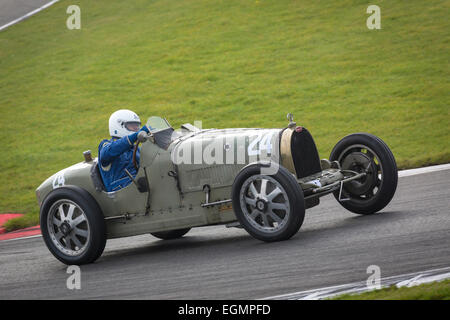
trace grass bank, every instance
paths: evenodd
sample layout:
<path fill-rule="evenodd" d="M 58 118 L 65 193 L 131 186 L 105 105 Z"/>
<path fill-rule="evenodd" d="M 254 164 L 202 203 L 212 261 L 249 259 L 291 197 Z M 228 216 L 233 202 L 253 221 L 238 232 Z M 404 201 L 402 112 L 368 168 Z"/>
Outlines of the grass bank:
<path fill-rule="evenodd" d="M 203 127 L 281 127 L 286 125 L 286 112 L 294 113 L 298 123 L 308 128 L 314 136 L 322 157 L 327 157 L 336 142 L 348 133 L 364 131 L 380 136 L 392 149 L 401 169 L 449 162 L 449 36 L 448 1 L 380 1 L 382 30 L 368 30 L 366 23 L 368 2 L 356 0 L 329 1 L 247 0 L 196 0 L 174 1 L 166 0 L 86 1 L 61 1 L 33 17 L 0 33 L 0 137 L 3 153 L 0 165 L 0 212 L 25 212 L 28 217 L 10 221 L 6 226 L 9 230 L 38 222 L 38 209 L 33 190 L 48 176 L 82 159 L 82 151 L 92 149 L 95 155 L 99 141 L 108 136 L 108 117 L 117 108 L 131 108 L 144 119 L 152 115 L 166 116 L 176 128 L 182 123 L 203 120 Z M 67 7 L 75 3 L 81 7 L 81 30 L 66 29 Z"/>

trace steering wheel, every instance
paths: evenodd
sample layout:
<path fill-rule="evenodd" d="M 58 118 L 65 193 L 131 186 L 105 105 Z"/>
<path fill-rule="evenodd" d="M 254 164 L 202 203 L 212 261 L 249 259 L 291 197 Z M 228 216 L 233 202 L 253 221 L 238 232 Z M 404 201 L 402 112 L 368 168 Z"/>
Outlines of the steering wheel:
<path fill-rule="evenodd" d="M 140 143 L 146 141 L 148 137 L 147 134 L 142 135 L 141 132 L 138 136 L 138 138 L 134 147 L 132 161 L 134 166 L 138 171 L 138 167 L 136 159 L 136 154 Z M 144 132 L 145 134 L 145 131 L 141 131 Z M 151 134 L 150 135 L 151 137 Z"/>
<path fill-rule="evenodd" d="M 134 147 L 132 161 L 134 166 L 137 171 L 138 169 L 136 158 L 136 155 L 140 141 L 138 140 L 135 145 Z"/>

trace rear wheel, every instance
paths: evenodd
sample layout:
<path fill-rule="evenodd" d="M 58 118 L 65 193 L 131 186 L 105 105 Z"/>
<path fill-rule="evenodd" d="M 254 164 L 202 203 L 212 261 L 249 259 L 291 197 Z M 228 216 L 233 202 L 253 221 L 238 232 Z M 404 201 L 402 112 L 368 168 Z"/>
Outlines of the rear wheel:
<path fill-rule="evenodd" d="M 373 135 L 365 133 L 357 133 L 345 137 L 335 145 L 331 153 L 330 160 L 339 162 L 342 170 L 350 170 L 358 172 L 366 172 L 366 176 L 359 179 L 348 182 L 343 185 L 342 193 L 339 198 L 339 191 L 334 192 L 335 197 L 343 207 L 354 213 L 361 214 L 371 214 L 379 211 L 385 207 L 392 199 L 396 190 L 398 179 L 398 175 L 396 163 L 393 154 L 385 143 L 379 138 Z"/>
<path fill-rule="evenodd" d="M 155 232 L 150 234 L 153 235 L 153 236 L 163 240 L 168 240 L 180 238 L 184 236 L 185 234 L 189 232 L 191 228 L 184 228 L 186 229 L 180 229 L 167 231 Z"/>
<path fill-rule="evenodd" d="M 40 225 L 43 238 L 50 252 L 60 261 L 68 265 L 79 265 L 94 262 L 102 253 L 106 243 L 106 228 L 103 215 L 95 200 L 84 190 L 80 188 L 76 189 L 60 188 L 53 191 L 45 200 L 41 208 Z"/>
<path fill-rule="evenodd" d="M 292 237 L 299 229 L 303 222 L 305 210 L 304 198 L 302 190 L 297 181 L 288 170 L 280 166 L 276 174 L 272 175 L 267 175 L 261 174 L 261 164 L 256 164 L 245 167 L 236 177 L 232 189 L 232 196 L 233 206 L 236 216 L 240 223 L 248 233 L 257 239 L 268 242 L 286 240 Z"/>

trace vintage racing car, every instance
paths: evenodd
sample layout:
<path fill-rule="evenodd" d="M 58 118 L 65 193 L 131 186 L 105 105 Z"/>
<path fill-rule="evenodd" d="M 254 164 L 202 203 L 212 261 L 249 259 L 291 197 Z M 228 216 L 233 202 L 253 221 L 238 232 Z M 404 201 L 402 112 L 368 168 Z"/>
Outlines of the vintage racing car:
<path fill-rule="evenodd" d="M 183 125 L 175 131 L 164 118 L 150 117 L 147 123 L 150 133 L 141 132 L 134 150 L 140 145 L 140 164 L 134 163 L 138 170 L 130 185 L 116 192 L 105 192 L 96 157 L 92 158 L 90 151 L 84 152 L 84 160 L 51 176 L 37 188 L 36 193 L 40 209 L 40 225 L 44 241 L 53 255 L 65 264 L 83 264 L 95 261 L 103 252 L 107 239 L 149 233 L 161 239 L 172 239 L 181 237 L 194 227 L 222 224 L 244 228 L 252 237 L 269 242 L 289 239 L 298 231 L 304 220 L 305 209 L 318 205 L 320 197 L 332 193 L 342 206 L 356 214 L 372 214 L 384 208 L 391 200 L 396 190 L 398 177 L 395 159 L 387 145 L 378 137 L 365 133 L 350 134 L 339 141 L 333 149 L 329 159 L 320 160 L 313 138 L 307 129 L 297 125 L 290 113 L 288 127 L 277 129 L 201 129 L 190 124 Z"/>

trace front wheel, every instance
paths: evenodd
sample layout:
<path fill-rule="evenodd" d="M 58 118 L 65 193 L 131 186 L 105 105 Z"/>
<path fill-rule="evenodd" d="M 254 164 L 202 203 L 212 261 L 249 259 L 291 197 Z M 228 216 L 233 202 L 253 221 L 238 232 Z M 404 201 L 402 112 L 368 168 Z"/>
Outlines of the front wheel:
<path fill-rule="evenodd" d="M 236 177 L 232 189 L 232 203 L 236 216 L 240 223 L 250 235 L 257 239 L 268 242 L 286 240 L 290 238 L 298 231 L 304 220 L 305 206 L 302 190 L 298 183 L 291 173 L 285 168 L 280 166 L 275 174 L 271 175 L 262 174 L 261 169 L 262 164 L 256 164 L 245 167 Z"/>
<path fill-rule="evenodd" d="M 396 190 L 398 181 L 398 172 L 395 159 L 392 153 L 386 144 L 379 138 L 373 135 L 365 133 L 355 133 L 347 136 L 337 143 L 333 149 L 330 156 L 330 160 L 339 162 L 342 170 L 351 170 L 359 173 L 366 172 L 365 176 L 359 179 L 348 182 L 343 185 L 341 196 L 339 190 L 334 192 L 334 196 L 344 208 L 354 213 L 361 214 L 371 214 L 379 211 L 385 207 L 392 199 Z"/>

